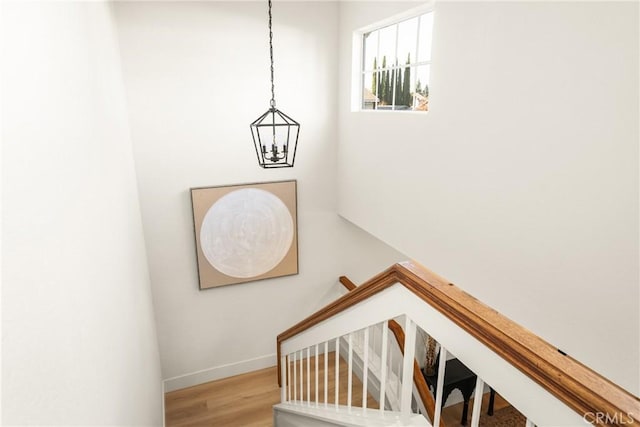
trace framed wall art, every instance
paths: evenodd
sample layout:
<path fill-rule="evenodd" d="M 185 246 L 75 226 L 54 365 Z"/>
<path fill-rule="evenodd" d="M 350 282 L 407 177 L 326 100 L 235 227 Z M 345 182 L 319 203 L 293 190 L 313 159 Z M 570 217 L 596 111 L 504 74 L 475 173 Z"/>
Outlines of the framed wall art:
<path fill-rule="evenodd" d="M 200 290 L 228 285 L 296 274 L 298 273 L 297 219 L 297 181 L 283 181 L 199 188 L 191 188 L 191 196 L 194 225 L 198 273 Z"/>

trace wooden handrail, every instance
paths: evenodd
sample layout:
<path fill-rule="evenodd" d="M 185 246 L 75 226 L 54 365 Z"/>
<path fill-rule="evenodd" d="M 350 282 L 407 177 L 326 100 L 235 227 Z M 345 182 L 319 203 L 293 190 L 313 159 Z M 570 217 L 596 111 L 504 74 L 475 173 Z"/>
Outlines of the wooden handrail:
<path fill-rule="evenodd" d="M 339 279 L 340 283 L 348 290 L 351 291 L 357 288 L 357 287 L 358 286 L 345 276 L 340 276 Z"/>
<path fill-rule="evenodd" d="M 278 362 L 282 342 L 355 305 L 373 295 L 397 283 L 401 284 L 452 321 L 586 419 L 596 425 L 615 426 L 638 426 L 640 417 L 640 400 L 636 397 L 564 353 L 531 332 L 492 309 L 443 278 L 414 262 L 408 261 L 394 265 L 277 336 Z M 597 413 L 608 415 L 597 417 Z"/>
<path fill-rule="evenodd" d="M 421 372 L 419 365 L 416 359 L 414 359 L 413 374 L 413 381 L 430 420 L 434 420 L 435 412 L 435 402 L 424 377 Z M 405 335 L 402 326 L 394 320 L 389 320 L 388 327 L 392 332 L 395 338 L 401 352 L 404 356 L 404 349 Z M 358 287 L 349 279 L 345 276 L 341 276 L 339 280 L 347 290 L 352 291 Z M 441 417 L 439 425 L 441 427 L 447 427 Z"/>

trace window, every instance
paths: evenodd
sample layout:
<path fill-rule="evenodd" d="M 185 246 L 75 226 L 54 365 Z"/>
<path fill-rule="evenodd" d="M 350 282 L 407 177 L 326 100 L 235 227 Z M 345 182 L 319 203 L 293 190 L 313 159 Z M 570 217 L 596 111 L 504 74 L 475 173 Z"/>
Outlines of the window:
<path fill-rule="evenodd" d="M 361 106 L 362 110 L 428 111 L 429 83 L 431 60 L 431 43 L 433 20 L 433 11 L 408 19 L 402 20 L 392 24 L 363 34 L 362 83 L 362 91 Z"/>

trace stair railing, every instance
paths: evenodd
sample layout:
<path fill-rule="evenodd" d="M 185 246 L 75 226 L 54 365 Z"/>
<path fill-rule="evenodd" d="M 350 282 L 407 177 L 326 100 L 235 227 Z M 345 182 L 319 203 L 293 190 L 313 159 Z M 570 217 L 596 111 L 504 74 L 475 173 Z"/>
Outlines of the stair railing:
<path fill-rule="evenodd" d="M 436 339 L 441 345 L 437 391 L 433 416 L 429 415 L 432 425 L 440 425 L 444 373 L 448 349 L 477 375 L 476 390 L 483 390 L 486 381 L 527 417 L 527 425 L 547 426 L 592 424 L 611 426 L 639 425 L 640 400 L 522 327 L 480 302 L 451 283 L 414 262 L 404 262 L 391 267 L 279 335 L 277 341 L 282 406 L 287 408 L 308 407 L 328 415 L 326 368 L 324 382 L 324 401 L 319 400 L 317 368 L 315 402 L 310 401 L 311 365 L 311 350 L 315 349 L 317 367 L 319 348 L 323 346 L 325 367 L 331 342 L 338 348 L 342 336 L 348 341 L 348 387 L 347 406 L 338 405 L 337 392 L 332 412 L 350 414 L 355 411 L 363 418 L 374 411 L 366 408 L 366 396 L 359 410 L 352 402 L 352 339 L 356 331 L 368 331 L 375 325 L 382 325 L 380 377 L 383 384 L 386 378 L 388 343 L 387 331 L 389 319 L 404 317 L 404 357 L 402 363 L 402 387 L 399 414 L 391 414 L 404 424 L 418 425 L 411 408 L 413 377 L 416 370 L 414 362 L 416 327 L 420 327 Z M 472 414 L 472 427 L 478 425 L 481 398 L 475 399 Z M 385 385 L 380 384 L 380 414 L 385 416 Z M 338 387 L 339 354 L 336 350 L 336 392 Z M 369 369 L 365 358 L 364 373 Z M 306 394 L 304 381 L 306 361 Z M 366 395 L 366 380 L 362 386 Z"/>

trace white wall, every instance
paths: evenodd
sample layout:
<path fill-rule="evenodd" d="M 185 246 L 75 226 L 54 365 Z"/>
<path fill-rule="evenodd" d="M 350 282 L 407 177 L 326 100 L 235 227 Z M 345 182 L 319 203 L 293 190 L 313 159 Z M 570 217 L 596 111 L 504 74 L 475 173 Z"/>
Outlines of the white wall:
<path fill-rule="evenodd" d="M 441 2 L 436 5 L 430 109 L 428 115 L 350 111 L 351 43 L 353 31 L 417 4 L 374 2 L 344 2 L 340 4 L 339 67 L 339 214 L 404 252 L 632 392 L 640 393 L 640 353 L 638 215 L 638 2 Z"/>
<path fill-rule="evenodd" d="M 162 425 L 162 385 L 134 168 L 117 49 L 109 7 L 104 3 L 68 2 L 4 2 L 2 23 L 3 49 L 2 101 L 3 263 L 2 339 L 3 343 L 2 388 L 3 425 Z"/>
<path fill-rule="evenodd" d="M 266 2 L 119 2 L 115 4 L 132 133 L 164 377 L 168 390 L 275 364 L 276 335 L 339 295 L 338 275 L 346 274 L 360 282 L 404 257 L 336 215 L 336 117 L 338 4 L 332 2 L 276 2 L 273 9 L 276 100 L 280 109 L 302 123 L 295 169 L 265 171 L 258 167 L 248 125 L 268 108 L 270 96 L 267 15 Z M 299 275 L 199 291 L 189 188 L 276 180 L 298 179 Z"/>

